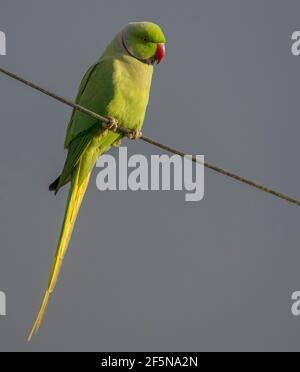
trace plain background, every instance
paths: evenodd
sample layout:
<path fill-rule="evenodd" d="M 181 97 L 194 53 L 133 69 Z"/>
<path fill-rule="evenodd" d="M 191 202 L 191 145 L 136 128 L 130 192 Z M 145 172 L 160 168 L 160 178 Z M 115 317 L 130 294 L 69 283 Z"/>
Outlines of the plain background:
<path fill-rule="evenodd" d="M 99 192 L 93 176 L 54 295 L 40 333 L 28 345 L 26 338 L 35 317 L 48 281 L 64 210 L 67 190 L 63 190 L 56 198 L 47 190 L 48 185 L 59 173 L 64 161 L 63 139 L 71 109 L 4 76 L 0 76 L 0 173 L 0 289 L 7 294 L 7 317 L 0 317 L 0 351 L 300 351 L 300 319 L 291 315 L 291 293 L 300 289 L 300 209 L 276 198 L 209 171 L 205 173 L 205 199 L 198 203 L 185 203 L 183 192 Z M 207 160 L 300 198 L 299 157 L 299 111 L 300 59 L 291 54 L 291 34 L 300 28 L 300 1 L 261 0 L 117 1 L 82 0 L 24 1 L 0 0 L 0 29 L 7 35 L 7 56 L 0 56 L 0 64 L 66 97 L 73 99 L 84 71 L 95 61 L 116 33 L 129 21 L 151 20 L 160 24 L 168 37 L 167 60 L 156 68 L 150 104 L 144 127 L 144 134 L 194 154 L 204 154 Z M 161 152 L 148 144 L 128 141 L 129 153 L 156 154 Z"/>

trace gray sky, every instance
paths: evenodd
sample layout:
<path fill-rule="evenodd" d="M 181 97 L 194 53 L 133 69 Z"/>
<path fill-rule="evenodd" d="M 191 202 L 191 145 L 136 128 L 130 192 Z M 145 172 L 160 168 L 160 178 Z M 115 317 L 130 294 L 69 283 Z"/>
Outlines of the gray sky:
<path fill-rule="evenodd" d="M 299 350 L 300 319 L 291 316 L 291 295 L 300 285 L 299 208 L 209 171 L 205 173 L 205 199 L 198 203 L 186 203 L 182 192 L 99 192 L 93 177 L 75 229 L 69 252 L 65 260 L 59 282 L 40 332 L 29 345 L 26 336 L 34 319 L 50 274 L 68 191 L 64 190 L 55 198 L 46 188 L 58 174 L 64 162 L 63 142 L 70 109 L 5 77 L 0 75 L 0 104 L 1 126 L 0 149 L 0 218 L 0 290 L 7 294 L 7 317 L 0 317 L 0 350 L 34 351 L 252 351 Z M 300 59 L 291 54 L 291 34 L 300 28 L 298 1 L 260 0 L 246 1 L 231 0 L 147 1 L 33 1 L 1 0 L 0 29 L 7 35 L 7 56 L 0 56 L 0 64 L 73 100 L 83 73 L 97 58 L 119 29 L 129 21 L 146 19 L 160 23 L 168 38 L 166 61 L 156 68 L 150 104 L 144 127 L 145 134 L 193 154 L 204 154 L 207 160 L 295 196 L 300 196 L 299 155 L 299 105 Z M 160 154 L 159 150 L 141 142 L 127 142 L 129 153 Z"/>

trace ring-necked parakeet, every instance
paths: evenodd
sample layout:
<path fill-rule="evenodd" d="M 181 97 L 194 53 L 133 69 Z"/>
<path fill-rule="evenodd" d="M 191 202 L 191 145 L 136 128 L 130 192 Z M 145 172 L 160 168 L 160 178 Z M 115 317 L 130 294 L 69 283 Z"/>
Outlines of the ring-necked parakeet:
<path fill-rule="evenodd" d="M 40 326 L 43 318 L 51 295 L 54 289 L 64 257 L 66 253 L 78 212 L 90 179 L 91 173 L 97 159 L 114 145 L 120 142 L 122 135 L 115 131 L 116 119 L 118 124 L 127 128 L 133 130 L 133 138 L 137 138 L 142 127 L 149 98 L 153 69 L 153 65 L 162 61 L 165 55 L 165 47 L 166 39 L 160 27 L 152 22 L 139 22 L 128 24 L 113 40 L 108 46 L 100 58 L 86 73 L 82 80 L 76 100 L 77 103 L 103 116 L 110 118 L 110 129 L 103 128 L 102 124 L 84 113 L 74 110 L 67 129 L 65 144 L 68 154 L 60 177 L 50 186 L 50 190 L 57 192 L 61 187 L 70 182 L 70 188 L 63 225 L 58 245 L 54 264 L 50 279 L 41 308 L 29 337 L 29 341 Z"/>

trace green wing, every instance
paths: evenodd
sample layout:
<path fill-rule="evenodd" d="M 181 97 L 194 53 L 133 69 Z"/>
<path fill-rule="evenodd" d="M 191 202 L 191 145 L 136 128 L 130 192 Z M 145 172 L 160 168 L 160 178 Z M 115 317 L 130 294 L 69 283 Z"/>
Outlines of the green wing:
<path fill-rule="evenodd" d="M 107 107 L 114 94 L 113 79 L 113 62 L 109 59 L 101 60 L 90 68 L 85 75 L 81 83 L 76 100 L 77 103 L 86 108 L 103 116 L 107 116 Z M 95 119 L 77 110 L 74 110 L 68 126 L 65 144 L 65 148 L 69 149 L 71 142 L 78 136 L 92 127 L 97 123 Z"/>
<path fill-rule="evenodd" d="M 112 72 L 113 74 L 113 65 L 111 60 L 103 60 L 90 67 L 86 73 L 80 85 L 79 91 L 76 100 L 77 103 L 86 108 L 103 116 L 107 116 L 107 107 L 114 94 Z M 70 180 L 70 176 L 73 170 L 78 163 L 82 155 L 89 145 L 94 136 L 101 130 L 101 124 L 91 117 L 77 110 L 73 110 L 72 116 L 68 126 L 66 138 L 64 147 L 68 149 L 68 155 L 62 172 L 57 190 Z"/>
<path fill-rule="evenodd" d="M 97 64 L 94 64 L 88 69 L 83 78 L 80 84 L 80 85 L 76 98 L 75 102 L 79 104 L 80 100 L 81 97 L 86 88 L 88 82 L 94 69 L 96 68 Z M 67 128 L 67 133 L 65 141 L 65 148 L 68 148 L 69 141 L 67 141 L 68 137 L 68 134 L 72 126 L 73 121 L 75 112 L 76 111 L 74 108 Z"/>
<path fill-rule="evenodd" d="M 101 123 L 95 123 L 91 128 L 79 135 L 71 142 L 67 158 L 65 162 L 63 170 L 61 175 L 59 181 L 56 191 L 56 194 L 60 188 L 70 181 L 72 172 L 75 167 L 79 162 L 82 154 L 85 152 L 94 136 L 100 131 Z"/>

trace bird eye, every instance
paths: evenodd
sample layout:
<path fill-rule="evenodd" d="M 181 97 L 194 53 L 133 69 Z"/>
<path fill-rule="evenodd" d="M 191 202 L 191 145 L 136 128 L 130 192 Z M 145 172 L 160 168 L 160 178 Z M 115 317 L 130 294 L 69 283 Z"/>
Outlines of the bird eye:
<path fill-rule="evenodd" d="M 146 37 L 144 37 L 143 40 L 145 43 L 148 42 L 148 38 Z"/>

